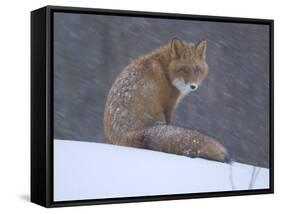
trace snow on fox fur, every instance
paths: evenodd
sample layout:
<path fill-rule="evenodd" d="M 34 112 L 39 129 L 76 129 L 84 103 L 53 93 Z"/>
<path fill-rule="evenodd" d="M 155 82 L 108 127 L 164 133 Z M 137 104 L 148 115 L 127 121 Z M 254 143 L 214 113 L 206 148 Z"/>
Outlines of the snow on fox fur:
<path fill-rule="evenodd" d="M 206 61 L 206 41 L 201 41 L 196 44 L 190 43 L 177 39 L 173 39 L 159 48 L 131 62 L 119 75 L 113 84 L 108 94 L 104 112 L 104 131 L 107 143 L 140 148 L 193 157 L 199 157 L 224 162 L 230 162 L 230 158 L 226 149 L 218 140 L 197 131 L 186 128 L 170 125 L 171 117 L 181 99 L 189 93 L 196 90 L 207 76 L 208 68 Z"/>

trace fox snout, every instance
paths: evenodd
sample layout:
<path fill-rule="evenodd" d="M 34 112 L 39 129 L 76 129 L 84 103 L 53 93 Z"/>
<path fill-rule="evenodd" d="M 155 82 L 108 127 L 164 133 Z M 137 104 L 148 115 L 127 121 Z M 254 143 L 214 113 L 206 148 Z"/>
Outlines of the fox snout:
<path fill-rule="evenodd" d="M 172 82 L 174 86 L 178 89 L 181 94 L 185 96 L 186 95 L 190 92 L 195 91 L 198 89 L 198 83 L 194 82 L 190 83 L 186 83 L 186 81 L 185 80 L 181 78 L 182 79 L 176 79 Z"/>
<path fill-rule="evenodd" d="M 198 87 L 198 84 L 191 84 L 190 87 L 191 91 L 196 91 Z"/>

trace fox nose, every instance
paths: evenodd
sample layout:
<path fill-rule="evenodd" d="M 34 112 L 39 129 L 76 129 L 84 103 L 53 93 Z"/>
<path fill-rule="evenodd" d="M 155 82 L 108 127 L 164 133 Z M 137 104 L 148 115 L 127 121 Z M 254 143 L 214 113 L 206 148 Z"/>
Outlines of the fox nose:
<path fill-rule="evenodd" d="M 195 84 L 191 84 L 190 87 L 192 91 L 193 89 L 193 91 L 197 89 L 197 85 Z"/>

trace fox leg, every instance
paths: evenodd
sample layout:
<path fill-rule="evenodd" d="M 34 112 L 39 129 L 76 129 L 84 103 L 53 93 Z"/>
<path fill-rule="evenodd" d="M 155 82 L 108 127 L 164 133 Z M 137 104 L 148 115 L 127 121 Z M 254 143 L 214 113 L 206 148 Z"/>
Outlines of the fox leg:
<path fill-rule="evenodd" d="M 199 157 L 203 158 L 217 161 L 230 163 L 231 159 L 225 147 L 216 140 L 215 139 L 198 132 L 194 130 L 187 129 L 170 125 L 157 125 L 144 130 L 141 144 L 143 145 L 143 148 L 170 153 L 192 157 Z"/>

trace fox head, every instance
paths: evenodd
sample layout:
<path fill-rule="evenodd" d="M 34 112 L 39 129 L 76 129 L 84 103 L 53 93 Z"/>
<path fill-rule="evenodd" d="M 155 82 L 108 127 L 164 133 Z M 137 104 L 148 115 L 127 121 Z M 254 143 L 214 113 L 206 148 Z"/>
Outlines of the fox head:
<path fill-rule="evenodd" d="M 177 39 L 173 39 L 169 44 L 169 53 L 170 61 L 168 69 L 169 74 L 169 78 L 171 82 L 180 92 L 180 93 L 184 95 L 192 91 L 195 91 L 206 76 L 208 72 L 208 67 L 205 59 L 206 57 L 206 41 L 201 41 L 196 44 L 188 43 L 184 41 Z"/>

